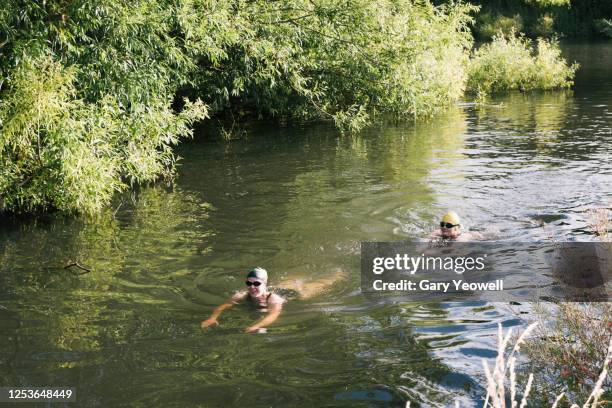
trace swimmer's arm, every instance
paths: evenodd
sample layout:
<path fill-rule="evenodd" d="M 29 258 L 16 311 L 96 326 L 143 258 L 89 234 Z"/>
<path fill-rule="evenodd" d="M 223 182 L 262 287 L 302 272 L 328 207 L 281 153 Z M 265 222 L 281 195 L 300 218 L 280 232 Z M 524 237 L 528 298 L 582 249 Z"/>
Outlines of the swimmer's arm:
<path fill-rule="evenodd" d="M 275 322 L 281 313 L 282 309 L 282 303 L 278 303 L 270 306 L 270 310 L 266 316 L 244 330 L 246 334 L 247 333 L 252 333 L 257 331 L 261 328 L 265 328 Z"/>
<path fill-rule="evenodd" d="M 206 328 L 212 326 L 219 326 L 218 318 L 224 310 L 228 309 L 232 307 L 239 301 L 243 299 L 246 295 L 246 293 L 243 294 L 239 292 L 231 298 L 222 304 L 216 307 L 209 318 L 201 322 L 201 327 Z"/>
<path fill-rule="evenodd" d="M 217 326 L 219 325 L 218 318 L 224 310 L 231 308 L 234 304 L 230 302 L 225 302 L 214 309 L 211 315 L 208 319 L 204 320 L 200 323 L 202 328 L 206 328 L 212 326 Z"/>
<path fill-rule="evenodd" d="M 432 240 L 436 240 L 441 237 L 441 233 L 440 230 L 434 230 L 428 235 L 427 239 Z"/>
<path fill-rule="evenodd" d="M 477 231 L 471 231 L 466 234 L 464 239 L 469 240 L 484 240 L 484 235 Z"/>

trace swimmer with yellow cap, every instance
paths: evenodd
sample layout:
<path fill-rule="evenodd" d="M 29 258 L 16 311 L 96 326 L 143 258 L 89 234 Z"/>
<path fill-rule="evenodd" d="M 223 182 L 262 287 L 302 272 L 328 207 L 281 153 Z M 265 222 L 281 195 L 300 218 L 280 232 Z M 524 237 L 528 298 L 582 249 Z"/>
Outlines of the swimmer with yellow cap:
<path fill-rule="evenodd" d="M 478 240 L 484 238 L 479 232 L 463 232 L 462 229 L 461 220 L 458 214 L 452 210 L 444 214 L 440 222 L 440 229 L 433 231 L 430 235 L 430 239 L 444 239 L 456 241 L 463 241 Z"/>

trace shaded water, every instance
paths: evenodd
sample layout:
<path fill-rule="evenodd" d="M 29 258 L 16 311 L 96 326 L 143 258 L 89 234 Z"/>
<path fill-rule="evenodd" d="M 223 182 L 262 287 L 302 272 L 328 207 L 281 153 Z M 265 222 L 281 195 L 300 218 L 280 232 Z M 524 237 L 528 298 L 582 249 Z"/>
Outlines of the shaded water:
<path fill-rule="evenodd" d="M 502 240 L 535 241 L 554 237 L 560 239 L 593 240 L 585 210 L 610 204 L 612 197 L 612 45 L 566 46 L 566 53 L 583 64 L 573 91 L 497 97 L 485 108 L 466 103 L 428 123 L 378 126 L 358 136 L 341 136 L 327 126 L 257 130 L 249 139 L 226 142 L 206 141 L 201 137 L 180 147 L 182 163 L 175 187 L 145 188 L 117 200 L 115 209 L 94 222 L 56 217 L 26 221 L 5 220 L 0 230 L 0 385 L 76 386 L 79 406 L 403 406 L 407 399 L 423 406 L 449 406 L 456 397 L 466 406 L 476 405 L 483 394 L 480 358 L 493 358 L 497 323 L 509 327 L 524 324 L 516 311 L 501 303 L 370 304 L 359 292 L 359 242 L 367 240 L 398 240 L 424 237 L 434 226 L 440 215 L 451 207 L 463 216 L 468 226 Z M 349 276 L 312 301 L 290 301 L 279 321 L 266 334 L 246 335 L 239 332 L 258 317 L 257 312 L 241 307 L 222 314 L 220 327 L 202 333 L 198 323 L 243 283 L 244 271 L 255 264 L 268 268 L 272 282 L 288 277 L 315 280 L 341 269 Z M 90 274 L 62 268 L 74 260 L 93 269 Z"/>

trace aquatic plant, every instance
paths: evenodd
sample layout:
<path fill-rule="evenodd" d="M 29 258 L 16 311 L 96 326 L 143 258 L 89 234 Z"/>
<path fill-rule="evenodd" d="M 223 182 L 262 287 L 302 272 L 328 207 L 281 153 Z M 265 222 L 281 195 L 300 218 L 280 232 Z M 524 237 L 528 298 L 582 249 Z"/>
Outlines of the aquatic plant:
<path fill-rule="evenodd" d="M 538 38 L 535 49 L 531 41 L 523 36 L 513 34 L 509 36 L 499 35 L 495 36 L 492 42 L 483 46 L 475 52 L 469 64 L 467 87 L 468 92 L 479 94 L 487 94 L 509 90 L 515 90 L 528 91 L 536 89 L 546 90 L 569 87 L 573 84 L 572 80 L 578 68 L 577 64 L 568 65 L 563 58 L 557 42 Z"/>
<path fill-rule="evenodd" d="M 600 387 L 611 384 L 609 378 L 602 373 L 601 361 L 609 361 L 612 351 L 612 343 L 608 346 L 612 339 L 612 303 L 601 303 L 560 303 L 555 305 L 543 304 L 536 304 L 533 310 L 539 323 L 538 335 L 531 338 L 526 342 L 525 352 L 529 359 L 525 366 L 535 374 L 534 398 L 541 404 L 552 404 L 555 396 L 561 392 L 572 400 L 585 400 L 593 395 L 592 389 L 595 384 Z M 588 227 L 600 241 L 609 242 L 610 212 L 608 208 L 600 207 L 586 211 Z M 603 396 L 609 400 L 612 396 L 609 392 Z M 560 403 L 557 399 L 555 406 Z"/>

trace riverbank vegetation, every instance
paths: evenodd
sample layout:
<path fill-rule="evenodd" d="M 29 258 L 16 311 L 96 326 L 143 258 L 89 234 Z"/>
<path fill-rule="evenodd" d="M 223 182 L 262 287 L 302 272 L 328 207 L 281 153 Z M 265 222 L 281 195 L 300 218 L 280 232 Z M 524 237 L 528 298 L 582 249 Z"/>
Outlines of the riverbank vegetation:
<path fill-rule="evenodd" d="M 524 341 L 523 351 L 528 358 L 515 377 L 525 381 L 533 382 L 530 401 L 536 406 L 574 407 L 571 402 L 587 401 L 583 406 L 589 407 L 608 406 L 612 400 L 611 383 L 609 373 L 612 356 L 612 302 L 588 303 L 561 302 L 557 304 L 546 303 L 534 305 L 535 326 L 534 335 Z M 601 251 L 609 251 L 610 211 L 608 207 L 602 206 L 586 210 L 587 228 L 602 244 Z"/>
<path fill-rule="evenodd" d="M 571 79 L 578 68 L 577 64 L 569 65 L 562 57 L 557 42 L 539 38 L 534 47 L 529 39 L 511 32 L 509 36 L 498 34 L 491 43 L 486 44 L 476 51 L 469 63 L 467 89 L 478 94 L 488 94 L 508 90 L 530 91 L 537 89 L 545 90 L 570 87 L 572 83 Z"/>
<path fill-rule="evenodd" d="M 147 182 L 171 173 L 175 159 L 170 148 L 181 138 L 190 134 L 190 124 L 206 117 L 206 107 L 200 102 L 186 102 L 179 113 L 171 107 L 177 86 L 187 80 L 186 73 L 195 65 L 176 36 L 181 26 L 172 15 L 173 8 L 160 6 L 154 1 L 139 1 L 132 4 L 111 0 L 92 3 L 84 1 L 70 2 L 56 1 L 40 2 L 0 0 L 1 59 L 0 64 L 0 210 L 23 212 L 56 209 L 72 212 L 95 213 L 108 204 L 113 194 L 137 183 Z"/>
<path fill-rule="evenodd" d="M 0 1 L 0 134 L 0 211 L 25 212 L 59 210 L 94 214 L 107 204 L 114 193 L 138 184 L 173 176 L 176 158 L 171 148 L 183 138 L 191 136 L 193 124 L 211 116 L 239 121 L 249 118 L 273 120 L 281 123 L 330 120 L 342 131 L 356 132 L 385 114 L 401 119 L 428 118 L 456 102 L 468 91 L 481 94 L 512 89 L 545 89 L 570 86 L 574 70 L 561 59 L 556 43 L 538 42 L 538 51 L 529 57 L 529 43 L 510 34 L 476 52 L 470 63 L 473 40 L 470 27 L 479 8 L 468 4 L 451 2 L 435 6 L 427 1 L 299 0 L 286 2 L 252 1 L 166 1 L 140 0 L 127 4 L 117 0 L 60 2 Z M 515 58 L 523 64 L 537 64 L 537 68 L 516 65 Z"/>
<path fill-rule="evenodd" d="M 483 359 L 483 367 L 485 375 L 487 393 L 485 399 L 484 407 L 498 408 L 536 406 L 579 408 L 595 408 L 608 406 L 610 395 L 608 386 L 609 382 L 608 375 L 612 358 L 612 339 L 608 338 L 599 344 L 604 352 L 598 355 L 599 360 L 594 362 L 596 371 L 592 380 L 584 383 L 584 393 L 577 395 L 563 388 L 564 384 L 563 380 L 559 383 L 560 376 L 546 377 L 535 377 L 533 373 L 529 373 L 524 380 L 518 373 L 520 364 L 519 355 L 520 350 L 533 341 L 534 333 L 542 328 L 542 323 L 532 323 L 518 336 L 514 338 L 514 345 L 512 346 L 512 329 L 509 329 L 505 335 L 500 324 L 498 328 L 498 345 L 497 356 L 493 367 L 489 367 L 487 361 Z M 560 357 L 555 355 L 555 361 L 546 361 L 545 365 L 550 368 Z M 538 393 L 543 387 L 549 394 Z M 539 356 L 541 362 L 549 355 Z M 563 342 L 567 343 L 567 337 L 563 336 Z"/>
<path fill-rule="evenodd" d="M 611 38 L 606 24 L 612 17 L 612 2 L 604 0 L 472 0 L 473 4 L 481 6 L 481 11 L 477 16 L 473 30 L 477 39 L 481 41 L 487 41 L 493 38 L 500 30 L 507 34 L 512 30 L 524 33 L 532 38 L 545 37 L 607 39 Z"/>
<path fill-rule="evenodd" d="M 606 375 L 602 375 L 602 370 L 609 370 L 608 365 L 612 356 L 612 305 L 608 303 L 561 303 L 553 307 L 538 304 L 536 311 L 539 323 L 537 334 L 526 342 L 524 348 L 528 361 L 525 365 L 526 370 L 533 373 L 534 381 L 532 400 L 543 406 L 551 406 L 559 394 L 564 393 L 566 401 L 586 401 L 592 393 L 595 385 L 600 383 L 602 405 L 612 400 L 612 394 L 609 387 L 611 379 Z M 567 406 L 563 403 L 557 406 Z"/>

